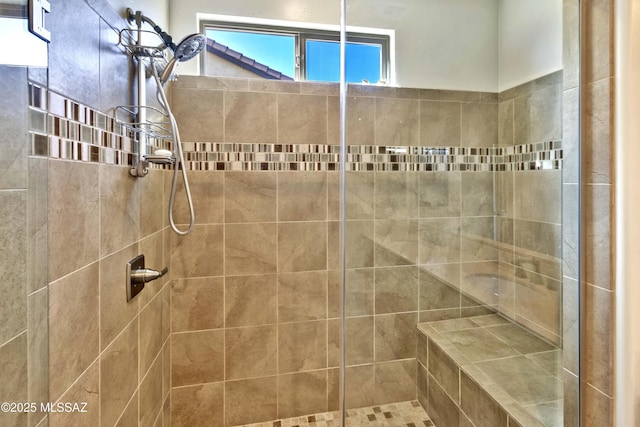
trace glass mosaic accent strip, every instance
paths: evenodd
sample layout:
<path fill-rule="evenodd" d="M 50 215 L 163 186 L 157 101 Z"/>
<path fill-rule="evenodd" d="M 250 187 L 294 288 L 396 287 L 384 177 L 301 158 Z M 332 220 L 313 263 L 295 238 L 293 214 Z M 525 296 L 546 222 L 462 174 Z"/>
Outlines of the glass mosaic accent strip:
<path fill-rule="evenodd" d="M 34 84 L 29 85 L 29 131 L 31 135 L 31 155 L 76 161 L 102 163 L 113 165 L 132 166 L 134 158 L 134 146 L 138 131 L 123 121 L 68 99 Z M 525 144 L 506 147 L 439 147 L 352 145 L 347 147 L 347 171 L 396 171 L 409 172 L 432 171 L 518 171 L 562 168 L 562 152 L 561 141 L 549 141 L 532 144 Z M 203 171 L 336 171 L 340 170 L 339 145 L 307 144 L 258 144 L 195 142 L 188 142 L 183 145 L 186 170 Z M 159 136 L 149 135 L 147 139 L 147 152 L 172 148 L 172 141 Z M 149 165 L 158 168 L 168 168 L 171 166 Z"/>

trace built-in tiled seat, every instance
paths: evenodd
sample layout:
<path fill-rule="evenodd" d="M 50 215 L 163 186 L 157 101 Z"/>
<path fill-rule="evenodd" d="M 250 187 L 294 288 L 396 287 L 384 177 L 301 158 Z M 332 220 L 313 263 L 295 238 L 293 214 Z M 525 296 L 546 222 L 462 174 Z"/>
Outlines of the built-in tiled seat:
<path fill-rule="evenodd" d="M 562 354 L 561 350 L 501 316 L 495 314 L 440 321 L 418 323 L 419 399 L 437 426 L 466 426 L 485 427 L 542 426 L 547 427 L 563 425 L 562 403 L 563 395 L 562 368 Z"/>

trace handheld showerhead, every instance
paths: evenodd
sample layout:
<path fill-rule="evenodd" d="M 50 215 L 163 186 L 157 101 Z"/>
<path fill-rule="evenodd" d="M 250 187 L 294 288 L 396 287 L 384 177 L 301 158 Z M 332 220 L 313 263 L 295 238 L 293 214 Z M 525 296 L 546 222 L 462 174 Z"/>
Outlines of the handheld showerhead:
<path fill-rule="evenodd" d="M 206 37 L 202 34 L 197 33 L 188 36 L 181 40 L 175 48 L 173 58 L 168 63 L 162 72 L 160 80 L 163 85 L 170 79 L 178 62 L 184 62 L 194 58 L 199 54 L 206 45 Z"/>
<path fill-rule="evenodd" d="M 199 54 L 203 49 L 206 45 L 206 37 L 202 34 L 197 33 L 188 36 L 183 39 L 179 42 L 177 46 L 174 50 L 174 56 L 178 61 L 183 62 L 187 61 L 193 58 Z"/>

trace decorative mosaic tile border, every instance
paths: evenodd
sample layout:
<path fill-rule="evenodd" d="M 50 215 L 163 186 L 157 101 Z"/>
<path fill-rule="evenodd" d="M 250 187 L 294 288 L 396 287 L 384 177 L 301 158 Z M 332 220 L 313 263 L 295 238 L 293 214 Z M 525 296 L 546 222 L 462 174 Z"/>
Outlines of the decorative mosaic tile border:
<path fill-rule="evenodd" d="M 132 166 L 135 155 L 133 149 L 137 132 L 121 119 L 110 116 L 63 97 L 34 84 L 29 85 L 29 126 L 31 138 L 31 155 L 69 160 L 127 166 Z M 487 148 L 353 145 L 347 147 L 347 171 L 518 171 L 562 168 L 562 154 L 561 141 L 551 141 L 534 144 Z M 193 142 L 184 144 L 186 170 L 206 171 L 337 171 L 340 167 L 340 145 L 278 144 L 248 144 Z M 148 153 L 158 149 L 171 149 L 171 142 L 159 132 L 154 132 L 147 140 Z M 126 117 L 130 111 L 120 110 Z"/>

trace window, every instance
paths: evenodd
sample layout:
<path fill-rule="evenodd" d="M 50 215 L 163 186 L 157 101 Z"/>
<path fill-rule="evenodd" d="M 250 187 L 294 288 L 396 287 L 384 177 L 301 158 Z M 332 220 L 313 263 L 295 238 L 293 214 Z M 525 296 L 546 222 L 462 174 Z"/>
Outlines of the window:
<path fill-rule="evenodd" d="M 316 30 L 277 26 L 264 26 L 224 22 L 207 21 L 202 24 L 203 33 L 208 37 L 206 59 L 203 63 L 203 74 L 208 75 L 239 76 L 259 76 L 270 79 L 335 82 L 339 82 L 340 48 L 338 31 Z M 346 73 L 347 82 L 356 83 L 384 84 L 389 83 L 390 36 L 385 34 L 369 34 L 348 32 L 347 36 L 346 55 Z"/>

